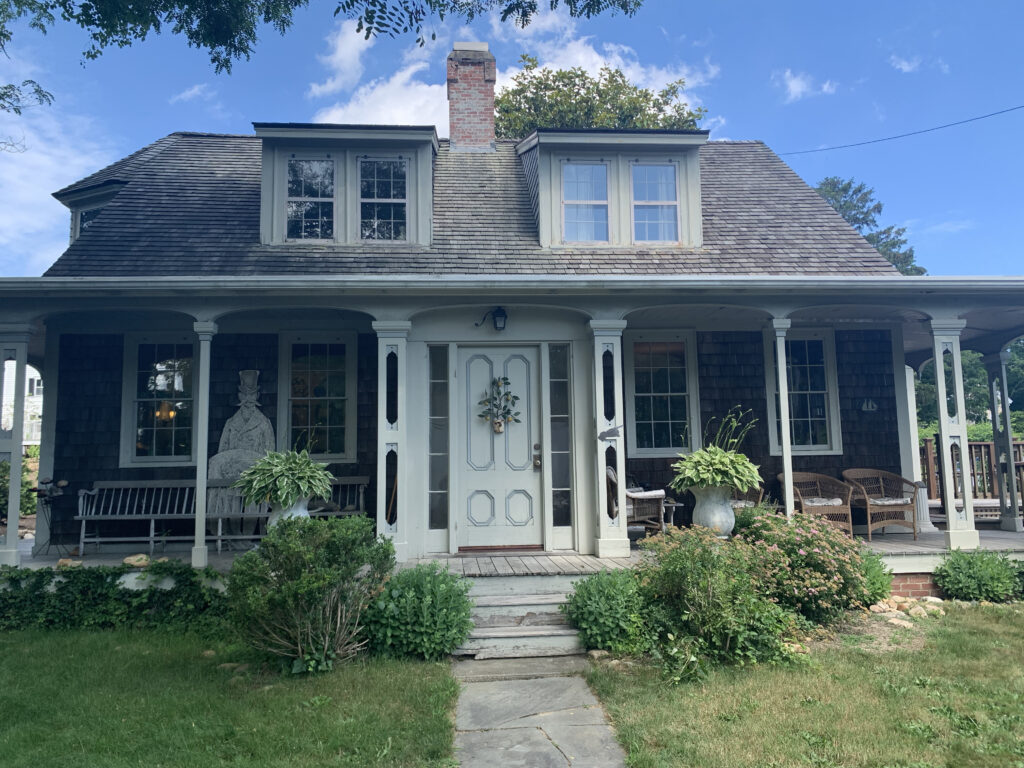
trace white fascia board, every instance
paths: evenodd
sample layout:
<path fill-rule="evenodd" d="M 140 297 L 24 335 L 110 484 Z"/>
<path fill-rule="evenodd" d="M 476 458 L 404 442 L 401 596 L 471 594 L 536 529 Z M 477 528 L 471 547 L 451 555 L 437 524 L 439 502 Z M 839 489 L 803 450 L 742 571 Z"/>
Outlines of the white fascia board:
<path fill-rule="evenodd" d="M 584 148 L 599 148 L 613 146 L 619 148 L 651 149 L 668 147 L 677 148 L 703 145 L 708 142 L 709 134 L 673 134 L 588 131 L 578 132 L 534 133 L 516 145 L 516 151 L 520 155 L 537 145 L 566 147 L 573 146 Z"/>
<path fill-rule="evenodd" d="M 361 128 L 297 127 L 281 126 L 283 127 L 259 128 L 254 130 L 258 137 L 264 139 L 281 139 L 291 141 L 311 140 L 324 141 L 366 143 L 430 142 L 435 152 L 439 145 L 436 129 L 415 128 L 389 129 Z"/>

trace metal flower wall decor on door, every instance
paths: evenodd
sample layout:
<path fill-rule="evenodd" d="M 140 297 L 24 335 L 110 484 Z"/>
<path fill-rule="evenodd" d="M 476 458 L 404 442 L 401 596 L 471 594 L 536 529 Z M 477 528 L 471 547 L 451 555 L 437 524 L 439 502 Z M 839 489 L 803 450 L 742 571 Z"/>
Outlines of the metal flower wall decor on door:
<path fill-rule="evenodd" d="M 520 412 L 513 409 L 521 398 L 511 392 L 510 381 L 506 376 L 492 379 L 489 392 L 485 392 L 485 398 L 477 403 L 484 408 L 477 416 L 482 419 L 490 422 L 495 433 L 503 433 L 507 423 L 520 423 Z"/>

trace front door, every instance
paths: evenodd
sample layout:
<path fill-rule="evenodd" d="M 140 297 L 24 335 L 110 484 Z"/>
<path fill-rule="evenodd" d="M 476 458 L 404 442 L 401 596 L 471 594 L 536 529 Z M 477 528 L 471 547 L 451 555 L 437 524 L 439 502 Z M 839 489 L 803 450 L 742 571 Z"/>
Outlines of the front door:
<path fill-rule="evenodd" d="M 540 464 L 541 453 L 541 420 L 539 354 L 538 347 L 460 348 L 457 373 L 461 439 L 455 440 L 459 490 L 454 512 L 459 520 L 458 547 L 538 546 L 542 544 L 542 517 L 543 507 Z M 520 398 L 515 406 L 519 420 L 506 423 L 502 432 L 497 430 L 492 421 L 479 415 L 486 409 L 479 403 L 490 395 L 493 381 L 504 377 L 509 380 L 508 391 Z"/>

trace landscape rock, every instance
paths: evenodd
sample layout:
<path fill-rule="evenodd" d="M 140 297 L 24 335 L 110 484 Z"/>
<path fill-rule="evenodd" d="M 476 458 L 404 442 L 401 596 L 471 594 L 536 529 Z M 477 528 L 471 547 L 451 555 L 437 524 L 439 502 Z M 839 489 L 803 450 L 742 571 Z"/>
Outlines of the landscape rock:
<path fill-rule="evenodd" d="M 589 657 L 594 660 L 599 660 L 607 657 L 610 655 L 608 651 L 599 649 L 595 649 L 588 652 Z"/>
<path fill-rule="evenodd" d="M 79 560 L 74 560 L 70 558 L 61 558 L 57 561 L 56 568 L 67 568 L 80 567 L 83 565 L 83 561 Z"/>
<path fill-rule="evenodd" d="M 218 664 L 217 669 L 221 670 L 232 671 L 237 669 L 240 665 L 239 663 L 229 662 Z"/>
<path fill-rule="evenodd" d="M 909 603 L 905 601 L 901 601 L 896 606 L 897 610 L 903 612 L 907 612 L 911 607 Z"/>
<path fill-rule="evenodd" d="M 945 602 L 942 598 L 934 596 L 924 596 L 920 598 L 921 602 L 927 603 L 938 604 Z"/>
<path fill-rule="evenodd" d="M 908 612 L 911 617 L 919 618 L 927 616 L 928 612 L 922 607 L 918 605 L 911 608 Z"/>
<path fill-rule="evenodd" d="M 991 601 L 983 600 L 979 602 L 979 605 L 985 607 L 989 607 L 994 605 Z"/>
<path fill-rule="evenodd" d="M 144 567 L 150 564 L 151 560 L 148 554 L 138 554 L 123 558 L 123 564 L 132 567 Z"/>
<path fill-rule="evenodd" d="M 205 650 L 200 654 L 204 658 L 212 658 L 216 656 L 216 651 L 211 649 L 207 649 L 209 650 Z"/>
<path fill-rule="evenodd" d="M 872 613 L 885 613 L 889 610 L 888 606 L 881 603 L 877 603 L 870 606 L 869 609 Z"/>
<path fill-rule="evenodd" d="M 888 619 L 888 623 L 895 626 L 903 628 L 913 628 L 913 623 L 909 621 L 903 619 L 895 618 Z"/>

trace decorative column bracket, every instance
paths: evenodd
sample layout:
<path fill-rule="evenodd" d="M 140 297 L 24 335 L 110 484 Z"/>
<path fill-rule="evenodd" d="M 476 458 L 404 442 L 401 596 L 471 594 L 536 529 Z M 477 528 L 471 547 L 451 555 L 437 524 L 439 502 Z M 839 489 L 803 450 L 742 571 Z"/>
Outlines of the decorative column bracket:
<path fill-rule="evenodd" d="M 986 356 L 983 360 L 989 380 L 990 410 L 996 457 L 996 470 L 998 475 L 1000 510 L 1000 530 L 1019 532 L 1024 531 L 1019 504 L 1021 489 L 1017 486 L 1014 462 L 1014 451 L 1007 370 L 1010 354 L 1008 349 L 1003 349 L 999 354 Z"/>
<path fill-rule="evenodd" d="M 933 362 L 935 366 L 937 397 L 941 471 L 943 482 L 943 506 L 947 522 L 945 537 L 947 548 L 976 549 L 979 545 L 979 535 L 974 525 L 973 497 L 967 464 L 969 460 L 965 413 L 965 406 L 960 341 L 960 335 L 967 322 L 961 319 L 932 319 L 931 324 L 933 339 Z M 945 358 L 948 354 L 952 365 L 953 392 L 947 390 Z M 958 483 L 954 455 L 960 456 L 960 470 Z M 962 500 L 962 507 L 958 508 L 956 503 L 958 490 Z"/>

